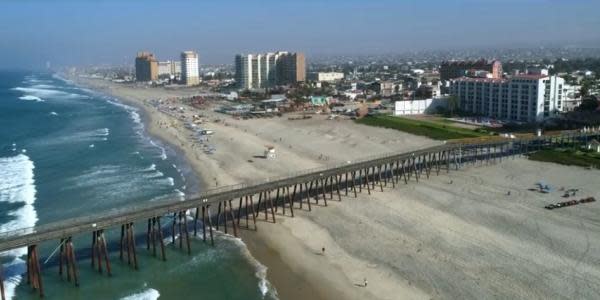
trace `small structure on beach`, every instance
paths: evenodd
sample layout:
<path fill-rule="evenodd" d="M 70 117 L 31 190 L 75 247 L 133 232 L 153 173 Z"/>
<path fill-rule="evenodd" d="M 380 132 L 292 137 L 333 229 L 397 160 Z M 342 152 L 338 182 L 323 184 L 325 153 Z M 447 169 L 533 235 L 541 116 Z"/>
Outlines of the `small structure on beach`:
<path fill-rule="evenodd" d="M 265 145 L 266 148 L 264 153 L 264 157 L 267 159 L 272 159 L 276 158 L 275 149 L 275 147 L 271 145 Z"/>
<path fill-rule="evenodd" d="M 600 142 L 598 140 L 594 139 L 591 142 L 587 143 L 586 148 L 589 150 L 591 150 L 597 153 L 600 153 Z"/>

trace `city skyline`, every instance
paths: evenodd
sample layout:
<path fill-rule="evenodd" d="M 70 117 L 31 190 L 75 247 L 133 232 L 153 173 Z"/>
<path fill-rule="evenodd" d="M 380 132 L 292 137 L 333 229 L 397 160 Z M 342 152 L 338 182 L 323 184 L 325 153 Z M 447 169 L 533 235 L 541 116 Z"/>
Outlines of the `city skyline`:
<path fill-rule="evenodd" d="M 600 33 L 595 30 L 600 24 L 594 13 L 600 8 L 600 4 L 585 0 L 567 1 L 560 0 L 490 1 L 461 0 L 448 3 L 441 1 L 396 3 L 391 1 L 366 2 L 362 1 L 329 1 L 325 3 L 306 1 L 299 3 L 268 1 L 256 2 L 228 1 L 216 3 L 194 3 L 186 1 L 163 3 L 156 1 L 146 2 L 142 7 L 139 3 L 110 1 L 94 2 L 56 1 L 50 4 L 33 1 L 6 1 L 0 14 L 0 32 L 5 40 L 0 50 L 0 68 L 34 68 L 43 66 L 48 60 L 54 65 L 130 64 L 136 52 L 145 50 L 153 52 L 159 60 L 175 60 L 181 51 L 188 49 L 198 52 L 203 58 L 203 64 L 231 64 L 233 56 L 238 53 L 268 52 L 274 49 L 294 49 L 308 55 L 401 53 L 408 51 L 454 49 L 484 47 L 522 47 L 548 44 L 596 46 L 600 45 Z"/>

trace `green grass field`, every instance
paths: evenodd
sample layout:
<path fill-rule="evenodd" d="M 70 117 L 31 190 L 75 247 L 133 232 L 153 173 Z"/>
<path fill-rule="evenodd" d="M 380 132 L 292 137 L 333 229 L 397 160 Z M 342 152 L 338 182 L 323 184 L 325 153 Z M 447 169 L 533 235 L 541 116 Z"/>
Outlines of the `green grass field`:
<path fill-rule="evenodd" d="M 445 140 L 480 137 L 489 135 L 488 133 L 452 126 L 448 123 L 437 121 L 428 121 L 411 119 L 391 116 L 371 116 L 356 120 L 356 122 L 365 125 L 381 127 L 399 130 L 416 135 L 423 136 L 438 140 Z"/>
<path fill-rule="evenodd" d="M 529 155 L 529 159 L 532 160 L 545 162 L 549 162 L 566 165 L 572 165 L 586 167 L 591 167 L 600 168 L 600 155 L 596 153 L 586 152 L 569 149 L 567 150 L 562 150 L 544 150 L 538 151 Z"/>

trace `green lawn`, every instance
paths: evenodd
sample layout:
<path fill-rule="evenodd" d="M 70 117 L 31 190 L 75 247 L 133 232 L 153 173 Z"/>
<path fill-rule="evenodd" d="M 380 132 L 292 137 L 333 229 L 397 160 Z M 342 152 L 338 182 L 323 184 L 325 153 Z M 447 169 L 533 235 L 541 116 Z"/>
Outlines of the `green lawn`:
<path fill-rule="evenodd" d="M 394 129 L 421 136 L 425 136 L 437 140 L 446 140 L 487 136 L 490 134 L 483 132 L 479 132 L 474 130 L 452 126 L 439 121 L 428 121 L 411 119 L 391 116 L 369 116 L 355 121 L 358 123 L 367 125 Z"/>
<path fill-rule="evenodd" d="M 556 163 L 566 165 L 572 165 L 586 167 L 592 166 L 596 168 L 600 168 L 600 155 L 596 153 L 579 151 L 570 149 L 565 150 L 557 149 L 555 150 L 543 150 L 535 152 L 529 155 L 529 159 L 531 160 Z"/>

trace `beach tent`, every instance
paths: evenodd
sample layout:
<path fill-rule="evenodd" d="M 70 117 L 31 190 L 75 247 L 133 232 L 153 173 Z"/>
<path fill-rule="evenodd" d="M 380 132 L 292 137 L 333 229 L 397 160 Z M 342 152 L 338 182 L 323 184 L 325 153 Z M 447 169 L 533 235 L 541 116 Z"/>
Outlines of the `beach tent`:
<path fill-rule="evenodd" d="M 595 139 L 594 139 L 586 145 L 586 148 L 595 152 L 600 153 L 600 142 Z"/>

